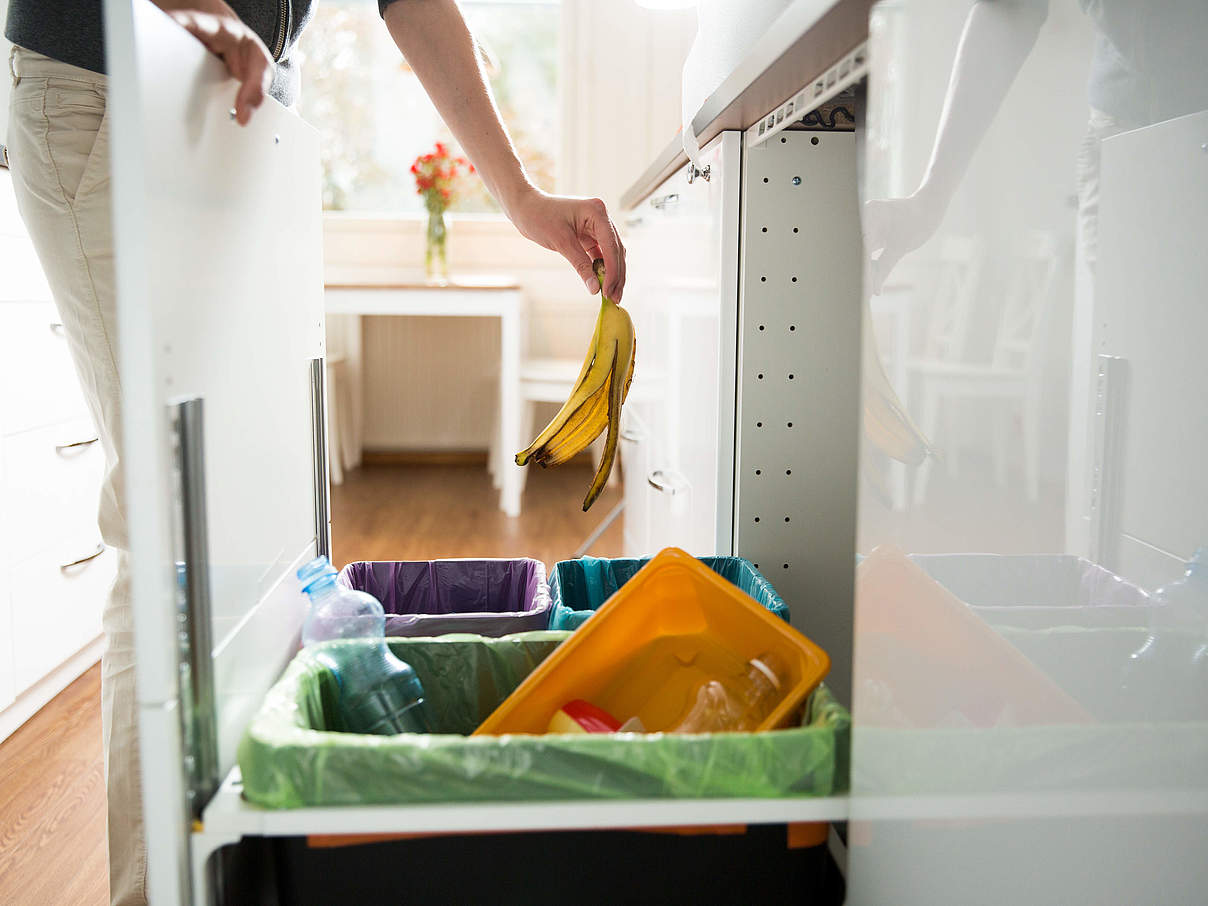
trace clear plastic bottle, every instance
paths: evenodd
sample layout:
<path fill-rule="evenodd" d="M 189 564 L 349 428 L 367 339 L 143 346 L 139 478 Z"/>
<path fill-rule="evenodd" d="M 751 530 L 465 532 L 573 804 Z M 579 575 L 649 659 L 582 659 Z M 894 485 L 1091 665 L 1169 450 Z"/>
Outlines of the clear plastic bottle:
<path fill-rule="evenodd" d="M 748 662 L 743 672 L 736 676 L 706 681 L 697 690 L 694 701 L 683 718 L 666 731 L 674 733 L 700 733 L 754 730 L 775 708 L 782 698 L 783 678 L 787 676 L 787 669 L 781 658 L 773 653 L 764 653 Z"/>
<path fill-rule="evenodd" d="M 1190 713 L 1187 709 L 1190 704 L 1204 702 L 1203 692 L 1208 679 L 1208 548 L 1200 547 L 1187 563 L 1183 577 L 1156 590 L 1153 595 L 1157 605 L 1151 611 L 1147 638 L 1128 658 L 1123 671 L 1122 688 L 1125 706 L 1134 718 L 1165 719 L 1180 719 L 1204 716 Z"/>
<path fill-rule="evenodd" d="M 310 597 L 311 605 L 302 629 L 302 642 L 306 646 L 319 642 L 342 638 L 358 638 L 383 635 L 384 611 L 379 601 L 371 595 L 339 586 L 337 582 L 337 572 L 325 556 L 319 556 L 298 570 L 297 575 L 302 584 L 302 591 Z"/>
<path fill-rule="evenodd" d="M 384 635 L 385 620 L 382 605 L 372 595 L 342 587 L 337 583 L 335 571 L 322 556 L 299 570 L 297 575 L 311 601 L 311 608 L 304 625 L 303 638 L 306 646 L 334 640 L 348 640 L 348 644 L 327 645 L 320 648 L 315 656 L 333 673 L 339 688 L 338 710 L 346 732 L 386 735 L 408 732 L 428 732 L 422 685 L 412 668 L 393 654 L 386 646 Z"/>

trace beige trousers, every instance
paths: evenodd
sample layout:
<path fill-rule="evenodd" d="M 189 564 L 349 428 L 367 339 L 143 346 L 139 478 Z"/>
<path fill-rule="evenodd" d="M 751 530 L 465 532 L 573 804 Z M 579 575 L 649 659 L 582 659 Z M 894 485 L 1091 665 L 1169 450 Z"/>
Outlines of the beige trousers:
<path fill-rule="evenodd" d="M 107 645 L 102 660 L 103 739 L 108 798 L 108 836 L 111 902 L 117 906 L 145 903 L 146 858 L 143 829 L 134 668 L 133 626 L 121 466 L 120 383 L 117 354 L 115 281 L 112 231 L 106 77 L 16 47 L 9 62 L 13 79 L 7 140 L 16 199 L 51 288 L 78 376 L 106 453 L 107 474 L 100 498 L 99 525 L 105 543 L 119 550 L 119 571 L 105 608 L 103 622 Z"/>

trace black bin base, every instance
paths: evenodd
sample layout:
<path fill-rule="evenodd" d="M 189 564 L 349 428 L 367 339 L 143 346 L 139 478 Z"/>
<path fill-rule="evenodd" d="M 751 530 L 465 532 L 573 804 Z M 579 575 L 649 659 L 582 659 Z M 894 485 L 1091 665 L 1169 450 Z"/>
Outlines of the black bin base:
<path fill-rule="evenodd" d="M 785 826 L 753 826 L 744 835 L 684 835 L 622 831 L 544 832 L 433 837 L 332 848 L 309 848 L 306 838 L 277 838 L 272 845 L 279 906 L 321 906 L 395 904 L 472 904 L 693 903 L 791 902 L 801 904 L 842 904 L 844 881 L 826 846 L 787 850 Z"/>

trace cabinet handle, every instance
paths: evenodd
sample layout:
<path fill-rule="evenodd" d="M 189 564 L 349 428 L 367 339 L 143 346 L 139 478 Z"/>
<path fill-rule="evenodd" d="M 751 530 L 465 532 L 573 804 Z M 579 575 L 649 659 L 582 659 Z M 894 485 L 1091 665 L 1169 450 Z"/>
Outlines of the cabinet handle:
<path fill-rule="evenodd" d="M 673 496 L 677 493 L 677 489 L 669 482 L 663 470 L 653 470 L 648 475 L 647 481 L 649 486 L 662 493 L 666 493 Z"/>
<path fill-rule="evenodd" d="M 635 431 L 631 429 L 622 429 L 619 434 L 621 440 L 633 443 L 641 443 L 645 441 L 646 435 L 642 432 Z"/>
<path fill-rule="evenodd" d="M 651 199 L 650 205 L 657 210 L 661 210 L 678 205 L 679 201 L 679 197 L 678 193 L 670 193 L 663 196 L 659 196 Z"/>
<path fill-rule="evenodd" d="M 55 451 L 61 454 L 72 449 L 86 447 L 99 442 L 99 437 L 95 436 L 88 439 L 61 444 L 55 444 Z"/>
<path fill-rule="evenodd" d="M 49 325 L 49 329 L 54 336 L 65 337 L 65 332 L 64 325 L 60 322 L 51 322 Z"/>
<path fill-rule="evenodd" d="M 106 544 L 102 541 L 97 543 L 96 550 L 90 554 L 77 560 L 60 565 L 60 571 L 66 573 L 76 567 L 86 564 L 102 555 L 106 549 Z"/>
<path fill-rule="evenodd" d="M 689 185 L 693 184 L 697 178 L 701 178 L 707 182 L 710 181 L 711 173 L 711 165 L 706 165 L 703 170 L 697 168 L 689 162 L 686 177 Z"/>

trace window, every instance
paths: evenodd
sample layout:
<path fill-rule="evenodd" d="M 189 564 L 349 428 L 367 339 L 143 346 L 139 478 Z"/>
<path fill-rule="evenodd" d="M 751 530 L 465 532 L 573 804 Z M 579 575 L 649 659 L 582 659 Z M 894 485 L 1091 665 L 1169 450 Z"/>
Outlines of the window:
<path fill-rule="evenodd" d="M 388 33 L 372 0 L 324 0 L 300 43 L 304 80 L 299 112 L 320 131 L 325 209 L 371 213 L 418 214 L 423 210 L 408 167 L 437 141 L 455 142 Z M 498 106 L 532 179 L 543 188 L 553 190 L 559 133 L 558 75 L 560 11 L 556 0 L 467 0 L 460 7 L 489 60 L 488 71 Z M 482 212 L 499 210 L 478 179 L 474 177 L 453 211 Z"/>

